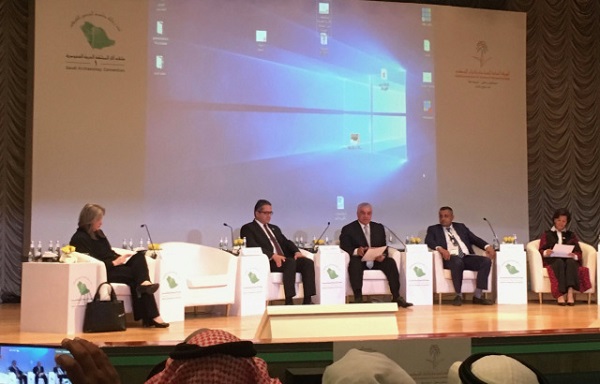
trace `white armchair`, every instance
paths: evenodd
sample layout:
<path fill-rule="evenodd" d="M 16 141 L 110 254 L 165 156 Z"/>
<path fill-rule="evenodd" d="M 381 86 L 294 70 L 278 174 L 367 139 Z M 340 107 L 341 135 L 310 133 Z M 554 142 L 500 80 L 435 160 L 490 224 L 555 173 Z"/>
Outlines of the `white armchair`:
<path fill-rule="evenodd" d="M 237 270 L 237 257 L 217 248 L 186 242 L 167 242 L 161 244 L 161 257 L 164 264 L 176 269 L 178 275 L 186 281 L 180 281 L 183 285 L 183 291 L 184 306 L 188 307 L 193 306 L 226 305 L 226 313 L 229 314 L 229 310 L 235 299 L 236 276 Z"/>
<path fill-rule="evenodd" d="M 283 272 L 269 272 L 269 280 L 267 288 L 267 302 L 275 300 L 281 300 L 285 299 L 283 284 Z M 300 273 L 295 273 L 295 282 L 296 298 L 304 298 L 303 293 L 302 278 Z M 300 249 L 300 252 L 306 257 L 314 261 L 314 254 L 304 249 Z M 265 256 L 265 260 L 269 261 Z"/>
<path fill-rule="evenodd" d="M 450 270 L 443 268 L 443 259 L 441 255 L 438 251 L 433 251 L 434 288 L 434 294 L 438 294 L 438 303 L 442 304 L 442 295 L 446 293 L 455 293 Z M 477 272 L 466 270 L 463 272 L 462 293 L 470 293 L 475 291 L 476 285 Z M 492 277 L 494 265 L 493 260 L 488 279 L 488 289 L 484 290 L 484 294 L 488 293 L 492 291 Z M 485 255 L 484 251 L 476 247 L 473 247 L 478 255 Z"/>
<path fill-rule="evenodd" d="M 531 288 L 532 292 L 538 293 L 539 302 L 542 304 L 543 294 L 551 292 L 550 282 L 546 268 L 543 267 L 542 257 L 539 251 L 540 239 L 529 242 L 526 246 L 526 250 L 529 272 Z M 581 293 L 587 293 L 589 305 L 591 302 L 591 296 L 595 292 L 596 276 L 597 251 L 591 246 L 582 242 L 578 242 L 582 252 L 582 266 L 589 268 L 590 280 L 592 287 L 588 290 Z"/>
<path fill-rule="evenodd" d="M 363 296 L 378 295 L 391 295 L 388 281 L 384 273 L 379 270 L 370 270 L 368 269 L 363 271 L 363 281 L 362 292 Z M 400 275 L 401 269 L 401 253 L 396 249 L 392 247 L 388 247 L 388 256 L 395 260 Z M 354 294 L 348 277 L 346 287 L 346 292 L 348 296 L 353 296 Z M 344 252 L 346 259 L 346 270 L 351 256 Z"/>

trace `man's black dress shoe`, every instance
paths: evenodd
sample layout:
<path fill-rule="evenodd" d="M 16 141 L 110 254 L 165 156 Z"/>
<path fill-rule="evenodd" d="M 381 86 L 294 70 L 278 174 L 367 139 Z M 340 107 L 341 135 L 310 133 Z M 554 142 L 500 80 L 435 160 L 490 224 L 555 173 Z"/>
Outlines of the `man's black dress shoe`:
<path fill-rule="evenodd" d="M 456 295 L 452 303 L 453 306 L 461 306 L 462 304 L 462 297 L 460 295 Z"/>
<path fill-rule="evenodd" d="M 393 299 L 392 301 L 397 303 L 398 307 L 407 308 L 414 305 L 412 304 L 414 303 L 406 302 L 406 300 L 401 296 L 396 299 Z"/>
<path fill-rule="evenodd" d="M 159 328 L 167 328 L 171 325 L 169 323 L 163 322 L 160 323 L 152 319 L 153 320 L 143 320 L 143 327 L 148 328 L 152 327 Z"/>
<path fill-rule="evenodd" d="M 157 291 L 159 287 L 159 286 L 158 282 L 154 284 L 144 285 L 139 285 L 136 289 L 138 298 L 139 296 L 140 298 L 142 294 L 153 294 Z"/>
<path fill-rule="evenodd" d="M 285 305 L 294 305 L 293 299 L 289 298 L 286 298 L 285 301 Z"/>
<path fill-rule="evenodd" d="M 473 304 L 486 305 L 492 305 L 494 304 L 493 301 L 483 298 L 481 298 L 473 297 Z"/>

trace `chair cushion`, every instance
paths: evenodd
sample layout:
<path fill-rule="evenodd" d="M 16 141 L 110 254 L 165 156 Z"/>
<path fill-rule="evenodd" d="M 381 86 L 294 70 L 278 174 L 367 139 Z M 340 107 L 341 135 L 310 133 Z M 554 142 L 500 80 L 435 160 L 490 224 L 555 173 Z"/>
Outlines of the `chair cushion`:
<path fill-rule="evenodd" d="M 224 274 L 219 275 L 212 275 L 198 276 L 190 277 L 186 279 L 187 287 L 191 289 L 202 288 L 219 287 L 228 286 L 228 275 Z"/>
<path fill-rule="evenodd" d="M 463 280 L 476 280 L 477 274 L 477 272 L 473 271 L 466 270 L 464 271 L 463 272 Z M 449 280 L 453 279 L 451 277 L 451 273 L 449 269 L 444 269 L 444 278 Z"/>
<path fill-rule="evenodd" d="M 271 283 L 278 284 L 283 284 L 282 279 L 283 273 L 279 272 L 272 272 L 270 273 Z M 300 273 L 296 273 L 295 283 L 301 283 L 302 281 L 301 275 Z"/>
<path fill-rule="evenodd" d="M 364 270 L 363 275 L 363 280 L 387 280 L 386 276 L 385 275 L 382 271 L 378 270 Z"/>

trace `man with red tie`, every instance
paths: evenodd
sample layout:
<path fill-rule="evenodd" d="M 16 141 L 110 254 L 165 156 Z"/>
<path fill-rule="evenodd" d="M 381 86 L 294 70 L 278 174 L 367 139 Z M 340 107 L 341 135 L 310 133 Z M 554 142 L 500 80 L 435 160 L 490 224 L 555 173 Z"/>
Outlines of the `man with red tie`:
<path fill-rule="evenodd" d="M 240 236 L 246 239 L 246 246 L 251 247 L 260 247 L 265 255 L 269 258 L 271 272 L 283 272 L 283 281 L 286 305 L 293 305 L 293 298 L 296 294 L 295 289 L 295 272 L 301 273 L 304 290 L 304 304 L 311 304 L 311 297 L 316 294 L 314 261 L 303 255 L 292 241 L 286 238 L 278 227 L 270 223 L 273 213 L 272 205 L 268 200 L 260 199 L 254 207 L 254 220 L 242 226 Z"/>

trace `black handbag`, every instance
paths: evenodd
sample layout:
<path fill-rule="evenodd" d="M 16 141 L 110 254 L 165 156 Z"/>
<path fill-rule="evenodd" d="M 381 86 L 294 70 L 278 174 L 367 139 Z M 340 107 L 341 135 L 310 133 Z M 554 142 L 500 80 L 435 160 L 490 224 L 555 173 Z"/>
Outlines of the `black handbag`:
<path fill-rule="evenodd" d="M 103 282 L 98 287 L 94 296 L 93 300 L 87 303 L 84 317 L 83 332 L 88 333 L 97 332 L 126 331 L 124 301 L 118 300 L 111 284 L 107 282 Z M 110 301 L 100 301 L 100 288 L 105 284 L 110 287 Z"/>

